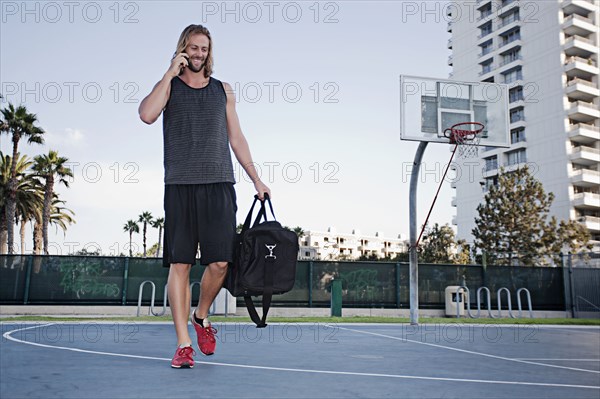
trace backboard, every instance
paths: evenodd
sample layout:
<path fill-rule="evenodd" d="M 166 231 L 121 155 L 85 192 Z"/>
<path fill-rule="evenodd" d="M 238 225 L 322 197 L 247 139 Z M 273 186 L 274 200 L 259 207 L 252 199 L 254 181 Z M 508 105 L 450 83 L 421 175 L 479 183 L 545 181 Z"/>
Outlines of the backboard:
<path fill-rule="evenodd" d="M 480 137 L 479 146 L 509 147 L 510 143 L 508 100 L 508 86 L 504 84 L 481 82 L 461 82 L 452 80 L 400 75 L 400 119 L 401 139 L 405 140 L 449 143 L 449 139 L 444 136 L 444 130 L 457 123 L 464 122 L 480 122 L 485 126 Z"/>

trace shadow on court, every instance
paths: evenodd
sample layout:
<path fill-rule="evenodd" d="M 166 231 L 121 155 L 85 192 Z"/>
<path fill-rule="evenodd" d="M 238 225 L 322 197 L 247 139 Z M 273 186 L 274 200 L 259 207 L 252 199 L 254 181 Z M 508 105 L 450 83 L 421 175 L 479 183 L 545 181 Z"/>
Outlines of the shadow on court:
<path fill-rule="evenodd" d="M 600 327 L 565 326 L 425 324 L 418 326 L 403 324 L 272 324 L 263 330 L 246 323 L 214 323 L 218 331 L 217 353 L 210 357 L 203 357 L 196 348 L 196 366 L 192 369 L 170 369 L 170 361 L 175 349 L 173 325 L 158 323 L 86 323 L 1 323 L 2 339 L 0 346 L 0 398 L 152 398 L 175 397 L 338 398 L 355 397 L 372 398 L 397 397 L 434 398 L 517 398 L 600 398 Z"/>

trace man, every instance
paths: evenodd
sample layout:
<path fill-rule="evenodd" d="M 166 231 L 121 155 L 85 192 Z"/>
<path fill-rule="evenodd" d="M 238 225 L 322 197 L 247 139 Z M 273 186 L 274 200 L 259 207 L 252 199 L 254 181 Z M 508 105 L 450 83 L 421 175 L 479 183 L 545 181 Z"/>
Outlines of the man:
<path fill-rule="evenodd" d="M 228 262 L 232 260 L 235 229 L 236 197 L 233 186 L 235 182 L 229 146 L 252 181 L 260 199 L 271 190 L 262 183 L 254 166 L 248 144 L 242 132 L 235 108 L 235 98 L 230 85 L 211 77 L 213 65 L 211 34 L 203 25 L 189 25 L 181 34 L 170 67 L 139 107 L 140 118 L 147 124 L 153 124 L 163 112 L 164 161 L 165 173 L 165 194 L 164 198 L 165 222 L 163 265 L 169 268 L 168 287 L 169 301 L 177 337 L 177 349 L 171 364 L 172 368 L 192 368 L 194 364 L 192 344 L 188 331 L 190 292 L 189 274 L 199 246 L 201 255 L 200 263 L 207 266 L 202 277 L 199 304 L 191 317 L 197 336 L 199 350 L 205 355 L 213 355 L 216 344 L 215 337 L 216 331 L 207 319 L 209 308 L 222 286 L 226 274 Z"/>

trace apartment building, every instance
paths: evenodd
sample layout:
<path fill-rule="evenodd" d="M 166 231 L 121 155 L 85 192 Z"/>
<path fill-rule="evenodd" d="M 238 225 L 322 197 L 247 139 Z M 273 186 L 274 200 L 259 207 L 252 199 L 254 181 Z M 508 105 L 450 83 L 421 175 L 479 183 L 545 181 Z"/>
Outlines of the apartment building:
<path fill-rule="evenodd" d="M 447 47 L 453 52 L 447 61 L 452 68 L 451 78 L 457 80 L 505 83 L 509 85 L 510 148 L 480 147 L 474 178 L 454 181 L 456 215 L 453 222 L 457 227 L 457 238 L 473 241 L 471 231 L 475 226 L 476 208 L 490 185 L 496 183 L 500 167 L 508 170 L 527 164 L 546 191 L 554 193 L 555 197 L 550 214 L 560 219 L 575 220 L 583 224 L 590 232 L 596 249 L 600 249 L 600 101 L 598 57 L 599 49 L 600 2 L 587 0 L 523 1 L 509 0 L 479 0 L 475 2 L 453 3 L 456 7 L 448 7 L 448 31 L 451 35 Z"/>
<path fill-rule="evenodd" d="M 304 235 L 300 237 L 300 243 L 299 260 L 355 260 L 363 256 L 380 258 L 393 258 L 399 254 L 407 252 L 408 248 L 408 242 L 400 237 L 394 238 L 385 237 L 383 233 L 378 232 L 373 236 L 361 235 L 358 230 L 353 230 L 351 234 L 337 233 L 336 229 L 330 227 L 326 232 L 320 231 L 307 231 Z"/>

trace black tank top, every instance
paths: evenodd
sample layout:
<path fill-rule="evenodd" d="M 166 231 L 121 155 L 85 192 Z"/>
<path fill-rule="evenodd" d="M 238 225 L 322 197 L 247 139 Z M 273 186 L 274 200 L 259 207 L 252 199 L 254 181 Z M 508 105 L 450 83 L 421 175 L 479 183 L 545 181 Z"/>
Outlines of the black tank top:
<path fill-rule="evenodd" d="M 164 163 L 165 171 L 165 184 L 204 184 L 222 182 L 235 182 L 227 132 L 226 109 L 226 95 L 221 81 L 210 77 L 207 86 L 198 89 L 190 87 L 177 76 L 171 82 L 170 97 L 163 114 Z"/>

